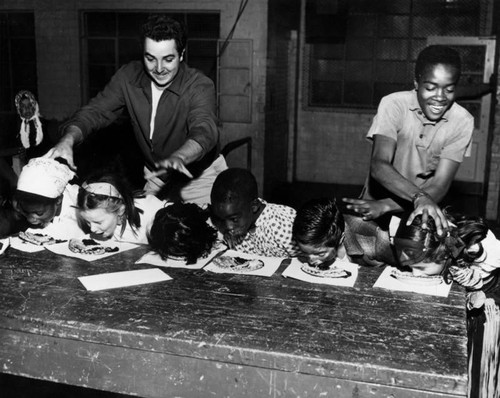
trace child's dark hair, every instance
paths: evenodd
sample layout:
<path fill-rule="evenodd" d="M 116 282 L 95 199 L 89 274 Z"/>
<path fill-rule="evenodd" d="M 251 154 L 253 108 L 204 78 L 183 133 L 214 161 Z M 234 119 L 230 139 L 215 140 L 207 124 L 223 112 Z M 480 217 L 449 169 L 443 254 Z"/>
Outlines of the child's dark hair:
<path fill-rule="evenodd" d="M 432 45 L 423 49 L 418 55 L 415 66 L 415 80 L 417 81 L 429 70 L 438 64 L 448 65 L 456 69 L 457 75 L 456 81 L 459 80 L 461 72 L 461 59 L 459 53 L 455 50 L 447 46 L 441 45 Z"/>
<path fill-rule="evenodd" d="M 140 195 L 133 191 L 126 178 L 119 173 L 114 173 L 103 170 L 95 172 L 87 177 L 79 190 L 77 198 L 77 208 L 82 211 L 91 210 L 104 207 L 107 211 L 114 212 L 123 204 L 125 207 L 124 217 L 130 226 L 134 234 L 141 225 L 140 215 L 143 211 L 135 206 L 134 199 Z M 107 183 L 114 187 L 121 197 L 111 195 L 93 193 L 83 187 L 94 183 Z M 88 231 L 88 226 L 78 217 L 78 222 L 80 226 L 84 231 Z M 123 222 L 121 225 L 121 235 L 125 231 L 127 223 Z"/>
<path fill-rule="evenodd" d="M 325 198 L 311 200 L 307 202 L 297 211 L 293 226 L 293 237 L 299 243 L 315 246 L 322 245 L 336 248 L 340 243 L 345 227 L 344 219 L 342 214 L 337 207 L 335 199 Z"/>
<path fill-rule="evenodd" d="M 177 51 L 181 56 L 186 46 L 187 38 L 187 30 L 185 25 L 181 22 L 165 15 L 161 14 L 154 14 L 149 16 L 142 28 L 143 39 L 149 38 L 155 41 L 175 40 Z"/>
<path fill-rule="evenodd" d="M 453 215 L 448 215 L 448 219 L 456 226 L 458 235 L 464 243 L 465 247 L 460 260 L 469 265 L 482 256 L 484 250 L 481 241 L 486 238 L 488 231 L 488 226 L 486 221 L 482 217 L 472 216 L 466 216 L 458 214 Z"/>
<path fill-rule="evenodd" d="M 253 174 L 248 170 L 241 168 L 229 168 L 220 173 L 215 180 L 211 192 L 211 200 L 212 204 L 217 203 L 224 203 L 242 201 L 246 201 L 250 202 L 258 198 L 258 189 L 256 180 Z"/>
<path fill-rule="evenodd" d="M 216 240 L 217 236 L 217 231 L 207 223 L 208 215 L 205 211 L 195 204 L 191 203 L 175 203 L 161 209 L 157 212 L 152 226 L 148 234 L 148 238 L 149 244 L 153 250 L 159 254 L 162 259 L 166 259 L 170 256 L 181 257 L 186 259 L 187 264 L 193 264 L 200 258 L 208 255 Z"/>

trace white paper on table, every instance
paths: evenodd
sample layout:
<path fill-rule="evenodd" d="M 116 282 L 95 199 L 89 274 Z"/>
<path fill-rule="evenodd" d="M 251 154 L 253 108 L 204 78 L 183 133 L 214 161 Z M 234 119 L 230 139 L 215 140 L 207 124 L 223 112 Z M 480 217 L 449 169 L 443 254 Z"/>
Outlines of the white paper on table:
<path fill-rule="evenodd" d="M 194 270 L 203 268 L 206 264 L 210 262 L 214 257 L 226 249 L 225 247 L 222 249 L 217 249 L 212 251 L 207 257 L 198 259 L 196 263 L 187 265 L 185 260 L 179 260 L 171 258 L 164 260 L 155 252 L 151 251 L 143 255 L 140 259 L 136 261 L 136 264 L 149 264 L 162 267 L 181 268 Z"/>
<path fill-rule="evenodd" d="M 88 261 L 93 261 L 115 255 L 128 250 L 138 247 L 139 245 L 131 243 L 125 242 L 120 242 L 111 240 L 104 242 L 98 241 L 99 244 L 105 247 L 109 247 L 113 248 L 118 247 L 119 250 L 114 252 L 107 252 L 103 254 L 90 254 L 76 253 L 71 251 L 68 246 L 69 242 L 65 242 L 57 244 L 49 245 L 45 246 L 45 248 L 57 254 L 73 257 L 81 259 Z"/>
<path fill-rule="evenodd" d="M 243 258 L 249 260 L 257 259 L 262 261 L 264 265 L 262 268 L 255 270 L 234 270 L 217 267 L 212 260 L 212 262 L 205 266 L 204 270 L 209 271 L 215 273 L 220 273 L 241 274 L 246 275 L 265 276 L 269 277 L 273 275 L 279 267 L 284 259 L 280 257 L 268 257 L 249 254 L 234 250 L 228 250 L 220 255 L 222 256 L 236 257 Z"/>
<path fill-rule="evenodd" d="M 1 239 L 0 240 L 0 255 L 2 255 L 7 249 L 10 245 L 10 239 L 8 236 L 7 238 Z"/>
<path fill-rule="evenodd" d="M 377 280 L 373 286 L 390 290 L 402 291 L 443 297 L 447 297 L 451 288 L 451 284 L 446 284 L 443 279 L 442 283 L 435 285 L 413 285 L 409 283 L 400 281 L 391 275 L 391 272 L 396 269 L 393 267 L 387 266 Z"/>
<path fill-rule="evenodd" d="M 10 242 L 11 247 L 13 248 L 21 251 L 30 253 L 42 251 L 44 250 L 44 246 L 42 245 L 38 245 L 34 244 L 24 241 L 17 236 L 12 236 Z"/>
<path fill-rule="evenodd" d="M 152 268 L 154 269 L 137 270 L 108 273 L 79 277 L 80 281 L 88 291 L 95 291 L 132 286 L 154 283 L 170 280 L 173 279 L 158 268 Z"/>
<path fill-rule="evenodd" d="M 346 259 L 337 259 L 334 263 L 336 267 L 343 269 L 351 273 L 350 277 L 342 278 L 333 278 L 314 276 L 304 272 L 301 268 L 303 264 L 298 258 L 293 258 L 290 264 L 282 274 L 282 276 L 297 279 L 306 282 L 339 286 L 353 287 L 358 276 L 358 272 L 359 266 L 356 264 L 351 262 Z"/>

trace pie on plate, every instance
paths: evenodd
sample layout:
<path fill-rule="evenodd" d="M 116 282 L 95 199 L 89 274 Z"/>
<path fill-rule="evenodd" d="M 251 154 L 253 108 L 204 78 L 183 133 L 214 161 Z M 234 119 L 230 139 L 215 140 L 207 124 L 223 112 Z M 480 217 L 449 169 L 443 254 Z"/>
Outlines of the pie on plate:
<path fill-rule="evenodd" d="M 92 255 L 99 255 L 111 252 L 116 252 L 120 249 L 117 247 L 110 247 L 104 246 L 100 244 L 96 241 L 92 239 L 78 239 L 74 238 L 70 240 L 68 246 L 70 251 L 76 253 Z"/>
<path fill-rule="evenodd" d="M 390 276 L 394 278 L 403 283 L 416 286 L 435 286 L 440 284 L 444 282 L 441 276 L 437 275 L 433 276 L 418 276 L 414 275 L 410 272 L 406 272 L 395 269 L 391 271 Z"/>
<path fill-rule="evenodd" d="M 18 237 L 24 242 L 30 243 L 36 245 L 42 246 L 65 242 L 67 240 L 62 240 L 56 239 L 46 234 L 40 233 L 35 233 L 27 231 L 23 232 L 19 232 Z"/>
<path fill-rule="evenodd" d="M 324 278 L 346 278 L 351 277 L 352 273 L 348 271 L 334 266 L 326 269 L 322 269 L 311 266 L 307 264 L 301 264 L 301 270 L 307 274 L 317 277 Z"/>
<path fill-rule="evenodd" d="M 216 257 L 212 262 L 218 267 L 225 270 L 238 271 L 255 271 L 264 267 L 263 261 L 259 259 L 249 259 L 238 257 L 224 256 Z"/>

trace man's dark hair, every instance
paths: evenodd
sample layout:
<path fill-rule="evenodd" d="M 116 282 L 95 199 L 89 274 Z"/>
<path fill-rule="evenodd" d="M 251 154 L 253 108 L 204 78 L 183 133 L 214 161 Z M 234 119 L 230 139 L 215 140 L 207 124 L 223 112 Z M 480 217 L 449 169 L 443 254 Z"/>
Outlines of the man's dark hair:
<path fill-rule="evenodd" d="M 432 45 L 423 49 L 418 55 L 415 66 L 415 80 L 417 81 L 426 73 L 437 65 L 440 64 L 448 65 L 454 68 L 457 73 L 457 81 L 459 80 L 461 72 L 461 59 L 459 53 L 455 50 L 449 47 L 441 45 Z"/>
<path fill-rule="evenodd" d="M 250 171 L 242 168 L 229 168 L 220 173 L 214 182 L 211 192 L 211 200 L 212 204 L 219 203 L 224 203 L 241 201 L 241 200 L 250 202 L 258 198 L 258 189 L 256 179 Z"/>
<path fill-rule="evenodd" d="M 154 14 L 149 16 L 145 24 L 142 26 L 143 42 L 145 38 L 149 38 L 155 41 L 175 40 L 176 46 L 179 54 L 181 56 L 186 46 L 187 38 L 187 30 L 185 25 L 181 22 L 163 14 Z"/>

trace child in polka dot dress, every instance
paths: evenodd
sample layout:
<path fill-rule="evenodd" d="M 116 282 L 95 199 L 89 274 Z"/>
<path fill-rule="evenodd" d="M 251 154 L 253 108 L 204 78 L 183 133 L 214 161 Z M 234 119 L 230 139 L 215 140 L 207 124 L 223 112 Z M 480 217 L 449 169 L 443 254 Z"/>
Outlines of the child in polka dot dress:
<path fill-rule="evenodd" d="M 211 218 L 214 225 L 222 235 L 230 248 L 250 254 L 273 257 L 294 257 L 299 253 L 299 249 L 292 235 L 292 230 L 296 212 L 292 207 L 270 203 L 258 197 L 257 183 L 254 176 L 247 169 L 235 168 L 230 168 L 219 174 L 214 183 L 211 193 Z"/>

